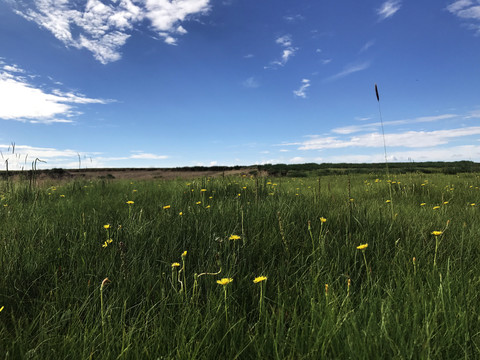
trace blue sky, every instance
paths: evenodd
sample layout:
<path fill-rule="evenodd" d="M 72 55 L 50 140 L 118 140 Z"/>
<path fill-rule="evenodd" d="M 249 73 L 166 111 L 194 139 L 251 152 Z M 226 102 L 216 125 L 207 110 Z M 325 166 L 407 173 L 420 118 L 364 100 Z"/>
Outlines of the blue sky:
<path fill-rule="evenodd" d="M 381 162 L 385 160 L 380 113 L 381 109 L 388 161 L 480 161 L 480 105 L 479 90 L 480 68 L 480 0 L 371 0 L 365 1 L 295 0 L 0 0 L 0 133 L 1 169 L 8 158 L 9 168 L 30 168 L 35 157 L 44 161 L 38 167 L 168 167 L 206 165 L 247 165 L 269 163 L 342 162 Z M 375 96 L 374 83 L 380 91 L 380 110 Z"/>

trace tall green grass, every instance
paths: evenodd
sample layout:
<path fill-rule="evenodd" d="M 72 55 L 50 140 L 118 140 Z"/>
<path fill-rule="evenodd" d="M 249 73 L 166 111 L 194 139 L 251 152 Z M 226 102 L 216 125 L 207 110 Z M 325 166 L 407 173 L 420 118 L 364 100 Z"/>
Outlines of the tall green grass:
<path fill-rule="evenodd" d="M 55 183 L 33 188 L 21 182 L 0 185 L 0 309 L 0 357 L 7 359 L 89 358 L 122 359 L 257 359 L 310 359 L 327 358 L 374 359 L 475 358 L 479 356 L 480 334 L 478 287 L 480 283 L 479 177 L 475 174 L 458 176 L 409 174 L 390 179 L 376 179 L 375 175 L 322 177 L 321 182 L 311 179 L 269 179 L 242 177 L 147 182 L 109 181 Z M 217 284 L 222 277 L 234 279 L 228 285 Z M 369 244 L 364 253 L 356 248 L 361 244 Z M 258 276 L 269 278 L 256 284 L 254 280 Z M 443 232 L 436 240 L 433 230 Z"/>

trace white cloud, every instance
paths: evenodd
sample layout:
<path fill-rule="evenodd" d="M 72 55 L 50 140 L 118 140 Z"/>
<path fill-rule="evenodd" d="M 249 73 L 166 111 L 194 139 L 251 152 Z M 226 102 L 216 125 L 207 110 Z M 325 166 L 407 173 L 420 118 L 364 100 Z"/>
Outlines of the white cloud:
<path fill-rule="evenodd" d="M 65 168 L 69 169 L 81 167 L 115 167 L 115 162 L 121 162 L 118 166 L 125 167 L 125 161 L 132 160 L 127 164 L 137 164 L 138 161 L 147 160 L 164 160 L 170 157 L 166 155 L 160 155 L 135 151 L 132 155 L 114 157 L 104 156 L 98 152 L 90 152 L 88 153 L 71 149 L 59 149 L 47 147 L 38 147 L 26 145 L 14 145 L 14 153 L 12 144 L 0 144 L 0 169 L 5 168 L 5 160 L 8 160 L 8 164 L 9 170 L 28 170 L 32 168 L 32 162 L 37 158 L 41 160 L 37 164 L 37 169 Z"/>
<path fill-rule="evenodd" d="M 304 163 L 306 162 L 306 158 L 298 156 L 296 157 L 290 158 L 288 162 L 291 163 Z"/>
<path fill-rule="evenodd" d="M 468 145 L 458 146 L 442 148 L 434 148 L 418 149 L 407 151 L 395 151 L 387 154 L 387 160 L 390 162 L 409 162 L 413 161 L 417 162 L 436 161 L 461 161 L 463 160 L 480 161 L 480 146 Z M 328 156 L 324 158 L 324 162 L 335 163 L 381 163 L 385 161 L 385 155 L 379 151 L 378 153 L 362 154 L 349 154 Z"/>
<path fill-rule="evenodd" d="M 456 1 L 448 6 L 447 5 L 447 10 L 453 13 L 456 13 L 465 9 L 473 4 L 473 1 L 471 0 L 458 0 Z"/>
<path fill-rule="evenodd" d="M 383 126 L 390 126 L 410 124 L 419 123 L 432 122 L 436 121 L 450 119 L 459 116 L 455 114 L 444 114 L 440 115 L 419 117 L 412 119 L 397 120 L 391 121 L 387 121 L 383 122 Z M 373 131 L 381 127 L 381 122 L 373 122 L 375 123 L 370 123 L 358 125 L 354 125 L 336 128 L 332 129 L 332 133 L 343 134 L 349 134 L 362 131 Z M 360 121 L 368 120 L 370 118 L 359 118 Z"/>
<path fill-rule="evenodd" d="M 259 82 L 254 78 L 256 77 L 250 77 L 243 81 L 242 85 L 247 88 L 258 88 L 260 86 Z"/>
<path fill-rule="evenodd" d="M 377 15 L 379 16 L 380 20 L 383 20 L 392 16 L 400 9 L 401 5 L 401 1 L 399 0 L 387 0 L 382 4 L 380 8 L 377 9 Z"/>
<path fill-rule="evenodd" d="M 289 47 L 292 45 L 291 35 L 287 35 L 289 34 L 282 36 L 276 39 L 276 43 L 282 45 L 280 46 Z"/>
<path fill-rule="evenodd" d="M 457 16 L 468 19 L 473 19 L 480 20 L 480 6 L 472 6 L 472 7 L 465 9 L 461 10 L 457 12 L 456 13 Z"/>
<path fill-rule="evenodd" d="M 18 73 L 22 73 L 26 72 L 24 70 L 19 68 L 17 65 L 13 64 L 14 65 L 4 65 L 3 68 L 5 71 L 10 72 Z"/>
<path fill-rule="evenodd" d="M 297 22 L 302 21 L 305 19 L 304 16 L 303 16 L 299 14 L 294 14 L 296 15 L 288 15 L 283 17 L 285 21 L 290 22 L 288 23 L 293 23 Z"/>
<path fill-rule="evenodd" d="M 161 160 L 166 159 L 169 157 L 165 155 L 159 155 L 148 153 L 137 153 L 139 154 L 134 154 L 127 158 L 128 159 L 142 159 L 157 160 Z"/>
<path fill-rule="evenodd" d="M 480 118 L 480 110 L 476 110 L 469 112 L 469 114 L 465 116 L 465 119 L 478 118 Z"/>
<path fill-rule="evenodd" d="M 359 52 L 360 53 L 362 53 L 366 51 L 375 44 L 375 41 L 373 40 L 371 40 L 369 41 L 363 45 Z"/>
<path fill-rule="evenodd" d="M 292 48 L 287 49 L 283 50 L 282 56 L 282 60 L 281 63 L 284 64 L 285 64 L 292 55 L 294 55 L 295 50 Z"/>
<path fill-rule="evenodd" d="M 306 91 L 310 85 L 310 80 L 308 79 L 302 79 L 302 84 L 299 89 L 293 91 L 294 95 L 297 97 L 306 98 Z"/>
<path fill-rule="evenodd" d="M 7 66 L 3 67 L 4 71 L 0 71 L 0 119 L 49 124 L 56 123 L 64 123 L 73 122 L 72 117 L 80 113 L 75 105 L 96 104 L 104 104 L 108 102 L 107 100 L 89 98 L 81 94 L 76 94 L 72 92 L 65 92 L 58 89 L 48 92 L 36 86 L 27 80 L 27 78 L 15 73 L 25 73 L 25 71 L 15 66 Z"/>
<path fill-rule="evenodd" d="M 463 137 L 475 135 L 480 135 L 480 127 L 468 127 L 445 130 L 423 131 L 408 131 L 400 133 L 395 133 L 385 134 L 385 144 L 389 147 L 425 148 L 448 144 L 450 140 Z M 332 136 L 327 137 L 311 136 L 308 140 L 298 143 L 282 144 L 282 146 L 288 145 L 295 146 L 299 146 L 297 150 L 312 150 L 335 149 L 352 147 L 361 148 L 384 147 L 383 137 L 381 133 L 375 132 L 351 137 L 347 139 L 342 139 Z"/>
<path fill-rule="evenodd" d="M 477 21 L 476 23 L 471 23 L 471 22 L 467 24 L 468 28 L 469 28 L 475 31 L 476 35 L 480 35 L 480 25 L 478 21 L 480 21 L 480 3 L 478 0 L 476 3 L 470 0 L 457 0 L 451 4 L 446 8 L 449 12 L 457 16 L 462 19 L 470 21 Z"/>
<path fill-rule="evenodd" d="M 275 68 L 284 66 L 288 61 L 291 57 L 295 55 L 295 52 L 299 49 L 292 46 L 292 40 L 291 35 L 287 34 L 276 39 L 275 42 L 284 48 L 282 52 L 281 59 L 272 61 L 269 66 L 264 67 L 266 68 Z"/>
<path fill-rule="evenodd" d="M 347 65 L 343 70 L 336 74 L 324 80 L 327 81 L 331 81 L 339 79 L 347 76 L 353 73 L 365 70 L 365 69 L 369 68 L 370 64 L 370 62 L 363 62 L 363 63 Z"/>
<path fill-rule="evenodd" d="M 8 166 L 9 170 L 30 170 L 34 166 L 33 162 L 38 159 L 36 166 L 37 169 L 64 167 L 68 163 L 76 162 L 76 167 L 78 167 L 78 156 L 85 157 L 86 153 L 80 153 L 74 150 L 68 149 L 61 150 L 53 148 L 47 148 L 24 145 L 14 145 L 14 153 L 11 143 L 10 145 L 0 144 L 0 152 L 2 160 L 0 163 L 0 168 L 5 168 L 6 166 L 5 161 L 8 160 Z"/>
<path fill-rule="evenodd" d="M 190 16 L 197 13 L 206 13 L 209 9 L 209 0 L 178 0 L 174 1 L 162 0 L 146 0 L 145 5 L 146 11 L 145 15 L 151 22 L 154 29 L 161 32 L 171 32 L 177 23 L 183 21 Z"/>
<path fill-rule="evenodd" d="M 195 14 L 204 14 L 210 10 L 209 0 L 147 0 L 143 1 L 131 0 L 113 0 L 107 4 L 97 0 L 87 0 L 85 4 L 80 6 L 78 1 L 70 0 L 33 0 L 28 6 L 18 2 L 14 12 L 48 30 L 59 40 L 69 47 L 84 48 L 90 51 L 97 60 L 104 64 L 121 59 L 120 48 L 125 44 L 135 26 L 142 23 L 146 19 L 150 20 L 151 27 L 166 43 L 174 45 L 178 41 L 174 36 L 188 33 L 180 23 L 186 21 Z"/>

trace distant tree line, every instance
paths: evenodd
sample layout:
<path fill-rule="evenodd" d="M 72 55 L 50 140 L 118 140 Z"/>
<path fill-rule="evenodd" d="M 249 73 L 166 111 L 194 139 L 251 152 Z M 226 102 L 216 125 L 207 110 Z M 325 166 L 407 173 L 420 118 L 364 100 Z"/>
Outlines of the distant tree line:
<path fill-rule="evenodd" d="M 386 167 L 385 163 L 306 163 L 302 164 L 267 164 L 258 166 L 258 170 L 266 172 L 272 176 L 283 176 L 298 177 L 347 174 L 378 173 L 382 173 L 386 172 Z M 480 172 L 480 163 L 476 163 L 471 161 L 460 161 L 456 162 L 423 162 L 419 163 L 411 162 L 397 162 L 388 164 L 389 172 L 395 174 L 414 172 L 418 172 L 427 174 L 432 173 L 439 173 L 450 174 Z"/>
<path fill-rule="evenodd" d="M 70 177 L 74 173 L 79 172 L 112 171 L 153 171 L 161 169 L 165 171 L 212 172 L 224 172 L 234 170 L 241 170 L 251 175 L 264 174 L 271 176 L 306 177 L 311 176 L 357 174 L 366 174 L 370 173 L 381 174 L 386 172 L 386 167 L 385 163 L 306 163 L 302 164 L 268 164 L 252 166 L 200 166 L 168 168 L 107 168 L 69 169 L 55 168 L 47 170 L 40 170 L 12 171 L 8 172 L 4 171 L 0 171 L 4 178 L 9 175 L 19 174 L 25 176 L 29 176 L 44 174 L 54 178 Z M 472 161 L 442 162 L 396 162 L 388 164 L 389 172 L 393 174 L 416 172 L 428 174 L 435 173 L 451 174 L 480 172 L 480 163 L 476 163 Z"/>

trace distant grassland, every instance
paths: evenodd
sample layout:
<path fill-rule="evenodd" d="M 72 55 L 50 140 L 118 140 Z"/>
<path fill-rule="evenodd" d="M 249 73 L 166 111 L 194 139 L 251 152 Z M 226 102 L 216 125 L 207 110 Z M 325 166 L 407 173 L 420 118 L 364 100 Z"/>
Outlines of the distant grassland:
<path fill-rule="evenodd" d="M 17 162 L 16 167 L 23 170 L 10 171 L 6 170 L 0 171 L 0 175 L 4 180 L 17 179 L 41 181 L 45 179 L 87 179 L 133 179 L 137 180 L 156 179 L 167 179 L 227 176 L 246 174 L 257 176 L 304 177 L 313 177 L 333 175 L 374 174 L 380 175 L 386 172 L 385 163 L 328 163 L 280 164 L 270 164 L 246 166 L 212 166 L 208 167 L 202 166 L 167 168 L 88 168 L 70 169 L 56 168 L 44 170 L 38 170 L 32 162 L 32 171 Z M 418 163 L 412 162 L 393 162 L 388 164 L 391 174 L 421 173 L 428 174 L 435 174 L 440 173 L 452 175 L 464 173 L 480 173 L 480 163 L 469 161 L 458 161 L 456 162 L 422 162 Z"/>
<path fill-rule="evenodd" d="M 480 176 L 475 172 L 458 175 L 432 174 L 375 175 L 371 174 L 330 175 L 306 178 L 233 176 L 187 180 L 165 180 L 135 181 L 102 179 L 62 181 L 46 180 L 40 184 L 28 180 L 0 182 L 0 357 L 4 359 L 311 359 L 437 359 L 480 358 L 480 332 L 479 296 L 480 276 Z"/>

